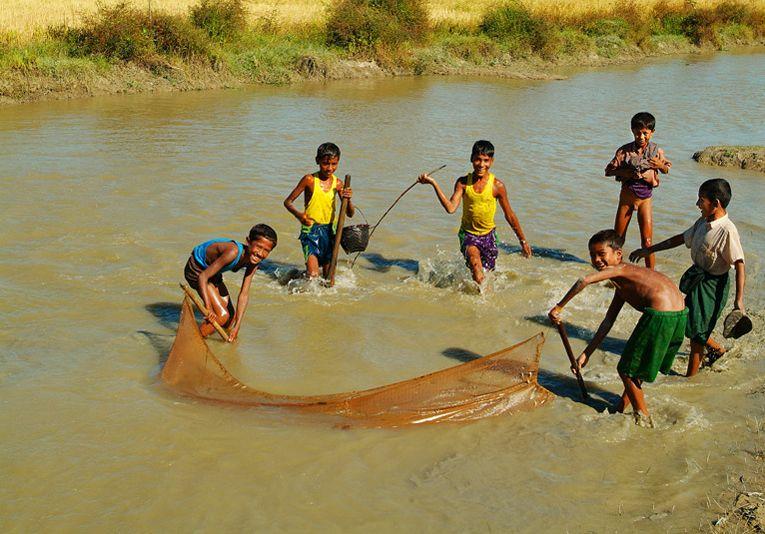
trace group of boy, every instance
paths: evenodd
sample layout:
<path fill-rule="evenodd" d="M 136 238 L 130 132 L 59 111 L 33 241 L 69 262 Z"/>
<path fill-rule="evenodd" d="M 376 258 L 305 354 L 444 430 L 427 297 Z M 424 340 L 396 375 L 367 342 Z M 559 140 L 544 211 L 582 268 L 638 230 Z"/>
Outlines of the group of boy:
<path fill-rule="evenodd" d="M 643 314 L 625 347 L 617 367 L 625 389 L 615 410 L 622 412 L 631 404 L 636 415 L 649 418 L 641 384 L 654 381 L 658 372 L 669 373 L 676 354 L 685 336 L 692 341 L 687 376 L 697 374 L 706 348 L 711 362 L 720 357 L 725 350 L 710 336 L 728 299 L 728 269 L 735 265 L 736 279 L 735 307 L 744 313 L 744 258 L 736 226 L 728 219 L 726 210 L 732 193 L 726 180 L 709 180 L 700 185 L 697 204 L 702 215 L 690 229 L 658 244 L 652 245 L 652 191 L 660 184 L 659 173 L 668 174 L 672 164 L 651 139 L 655 131 L 655 118 L 645 111 L 631 118 L 633 141 L 619 148 L 604 172 L 622 184 L 614 228 L 597 232 L 588 242 L 591 261 L 597 272 L 579 279 L 548 315 L 558 325 L 563 307 L 588 285 L 609 280 L 615 288 L 613 299 L 600 326 L 571 369 L 578 374 L 611 329 L 625 301 Z M 459 238 L 460 250 L 475 282 L 482 285 L 486 271 L 494 270 L 498 253 L 495 220 L 497 203 L 518 240 L 522 256 L 531 257 L 532 250 L 509 202 L 506 186 L 490 172 L 494 161 L 494 145 L 482 139 L 473 145 L 470 158 L 473 171 L 456 179 L 451 197 L 447 198 L 437 182 L 426 173 L 418 177 L 419 183 L 431 185 L 440 204 L 451 215 L 463 204 Z M 213 320 L 230 329 L 229 341 L 236 339 L 247 306 L 250 283 L 255 269 L 277 244 L 276 232 L 265 224 L 254 225 L 245 243 L 219 238 L 194 247 L 184 273 L 189 284 L 199 292 L 209 312 L 201 328 L 203 335 L 211 334 Z M 317 171 L 303 176 L 284 201 L 285 208 L 302 224 L 299 236 L 308 277 L 328 276 L 335 233 L 336 198 L 347 199 L 346 216 L 354 216 L 351 187 L 345 188 L 335 174 L 340 158 L 340 149 L 333 143 L 323 143 L 316 152 Z M 690 248 L 694 264 L 682 277 L 679 289 L 668 277 L 654 270 L 654 253 L 684 244 Z M 645 257 L 646 268 L 624 263 L 622 248 L 630 219 L 637 212 L 642 247 L 629 255 L 632 262 Z M 235 312 L 221 272 L 246 269 Z M 303 195 L 303 210 L 293 203 Z"/>

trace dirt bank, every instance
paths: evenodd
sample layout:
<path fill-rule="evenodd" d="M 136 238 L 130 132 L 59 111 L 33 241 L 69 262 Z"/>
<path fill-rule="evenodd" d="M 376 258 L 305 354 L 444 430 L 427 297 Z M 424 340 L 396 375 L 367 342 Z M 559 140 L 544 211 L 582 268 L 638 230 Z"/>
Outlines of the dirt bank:
<path fill-rule="evenodd" d="M 765 147 L 759 146 L 723 146 L 711 146 L 704 149 L 693 154 L 692 158 L 702 164 L 726 167 L 734 167 L 761 172 L 765 172 Z"/>

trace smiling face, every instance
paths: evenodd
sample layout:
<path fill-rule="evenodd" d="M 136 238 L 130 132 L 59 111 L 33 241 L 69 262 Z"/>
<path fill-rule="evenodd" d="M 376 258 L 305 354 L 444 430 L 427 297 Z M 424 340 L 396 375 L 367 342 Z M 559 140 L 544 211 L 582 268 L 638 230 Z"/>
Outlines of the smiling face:
<path fill-rule="evenodd" d="M 262 260 L 267 258 L 275 245 L 272 241 L 264 237 L 259 237 L 254 240 L 247 239 L 247 243 L 249 251 L 249 256 L 248 260 L 251 265 L 258 265 Z"/>
<path fill-rule="evenodd" d="M 493 157 L 483 154 L 476 154 L 471 157 L 471 164 L 472 162 L 474 176 L 480 179 L 481 178 L 487 175 L 493 163 L 494 159 Z"/>
<path fill-rule="evenodd" d="M 714 220 L 719 217 L 717 212 L 724 211 L 720 205 L 719 201 L 713 201 L 705 197 L 700 194 L 696 203 L 696 205 L 700 210 L 701 214 L 705 219 L 709 221 Z"/>
<path fill-rule="evenodd" d="M 638 148 L 642 148 L 646 147 L 651 138 L 655 131 L 645 127 L 640 128 L 633 128 L 632 131 L 635 143 Z"/>
<path fill-rule="evenodd" d="M 602 271 L 605 267 L 618 265 L 622 260 L 622 250 L 613 248 L 605 242 L 600 242 L 598 243 L 593 243 L 590 247 L 590 253 L 591 263 L 598 271 Z"/>
<path fill-rule="evenodd" d="M 339 157 L 335 156 L 324 156 L 324 157 L 316 159 L 316 162 L 319 166 L 319 173 L 323 179 L 330 178 L 334 173 L 337 169 L 339 162 Z"/>

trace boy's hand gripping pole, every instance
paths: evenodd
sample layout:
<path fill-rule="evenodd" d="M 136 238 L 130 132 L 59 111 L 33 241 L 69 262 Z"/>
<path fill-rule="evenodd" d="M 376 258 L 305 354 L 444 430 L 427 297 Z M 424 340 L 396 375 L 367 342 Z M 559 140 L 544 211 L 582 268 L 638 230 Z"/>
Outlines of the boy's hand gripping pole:
<path fill-rule="evenodd" d="M 197 294 L 191 290 L 189 286 L 183 283 L 179 283 L 180 286 L 186 294 L 194 303 L 199 310 L 207 317 L 210 313 L 205 306 L 203 302 Z M 213 320 L 211 323 L 224 341 L 228 342 L 229 337 L 225 330 L 220 325 L 217 321 Z"/>
<path fill-rule="evenodd" d="M 334 286 L 335 280 L 335 275 L 341 240 L 346 211 L 349 199 L 344 197 L 342 199 L 341 206 L 337 221 L 336 233 L 331 260 L 329 272 L 329 279 L 328 283 L 329 287 Z M 344 182 L 344 189 L 350 187 L 351 179 L 351 174 L 346 174 Z"/>
<path fill-rule="evenodd" d="M 583 401 L 589 398 L 584 382 L 577 364 L 565 329 L 565 325 L 561 322 L 557 322 L 557 328 L 563 344 L 572 367 L 575 371 L 576 378 L 582 395 Z"/>

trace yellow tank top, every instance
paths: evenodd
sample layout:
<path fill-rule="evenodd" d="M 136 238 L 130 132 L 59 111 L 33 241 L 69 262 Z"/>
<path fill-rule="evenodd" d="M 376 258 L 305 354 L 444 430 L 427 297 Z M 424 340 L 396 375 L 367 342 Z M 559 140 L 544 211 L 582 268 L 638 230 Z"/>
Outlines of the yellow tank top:
<path fill-rule="evenodd" d="M 494 218 L 496 211 L 496 200 L 493 195 L 493 189 L 495 176 L 490 173 L 486 184 L 480 194 L 475 191 L 473 186 L 474 182 L 472 173 L 467 174 L 467 183 L 463 197 L 463 211 L 461 225 L 461 229 L 475 235 L 485 235 L 495 228 Z"/>
<path fill-rule="evenodd" d="M 305 211 L 306 215 L 312 219 L 317 224 L 328 224 L 332 223 L 335 209 L 335 200 L 338 181 L 336 176 L 332 174 L 332 185 L 329 191 L 325 192 L 321 186 L 321 180 L 314 174 L 314 183 L 313 192 Z"/>

